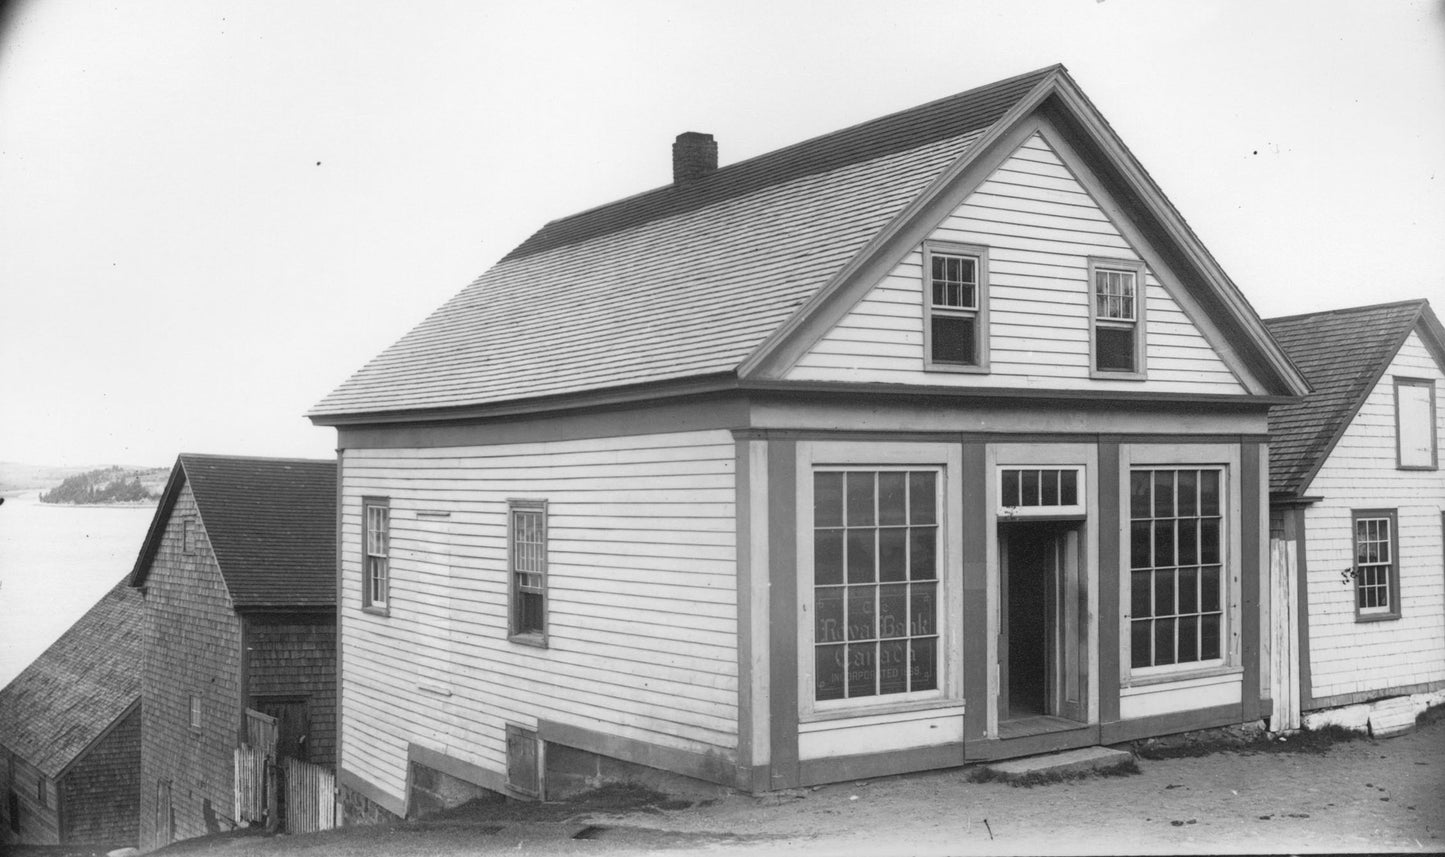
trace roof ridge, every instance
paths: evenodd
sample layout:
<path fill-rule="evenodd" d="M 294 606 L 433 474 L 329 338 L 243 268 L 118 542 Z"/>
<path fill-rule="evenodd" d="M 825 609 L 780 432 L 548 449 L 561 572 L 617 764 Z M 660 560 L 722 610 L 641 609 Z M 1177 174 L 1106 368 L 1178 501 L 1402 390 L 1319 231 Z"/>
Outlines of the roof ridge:
<path fill-rule="evenodd" d="M 1427 304 L 1429 300 L 1422 298 L 1415 298 L 1369 305 L 1349 307 L 1345 307 L 1274 317 L 1263 319 L 1266 324 L 1309 318 L 1360 313 L 1364 312 L 1411 305 L 1418 307 Z"/>
<path fill-rule="evenodd" d="M 183 452 L 178 454 L 178 458 L 257 462 L 294 462 L 324 464 L 336 464 L 334 459 L 277 456 L 260 456 L 229 454 L 203 453 L 189 453 Z"/>

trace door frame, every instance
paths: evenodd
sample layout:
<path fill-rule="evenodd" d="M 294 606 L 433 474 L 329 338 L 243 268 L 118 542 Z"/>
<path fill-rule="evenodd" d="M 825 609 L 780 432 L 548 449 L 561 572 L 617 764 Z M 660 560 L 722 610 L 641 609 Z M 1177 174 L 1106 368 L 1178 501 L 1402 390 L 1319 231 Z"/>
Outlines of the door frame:
<path fill-rule="evenodd" d="M 1049 618 L 1044 627 L 1045 649 L 1044 673 L 1047 684 L 1044 690 L 1044 714 L 1084 724 L 1089 722 L 1089 679 L 1090 613 L 1086 555 L 1085 521 L 1082 517 L 1061 519 L 1000 521 L 997 530 L 999 563 L 996 659 L 997 689 L 995 709 L 999 723 L 1015 720 L 1010 714 L 1009 668 L 1010 658 L 1009 599 L 1011 575 L 1009 544 L 1012 537 L 1028 528 L 1050 538 L 1054 566 L 1044 589 L 1044 600 Z"/>

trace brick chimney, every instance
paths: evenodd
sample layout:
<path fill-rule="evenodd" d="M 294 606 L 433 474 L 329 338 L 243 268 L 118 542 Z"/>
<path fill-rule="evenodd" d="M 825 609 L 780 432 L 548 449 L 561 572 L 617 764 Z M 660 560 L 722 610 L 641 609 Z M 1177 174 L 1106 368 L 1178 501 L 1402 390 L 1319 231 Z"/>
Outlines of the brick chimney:
<path fill-rule="evenodd" d="M 716 170 L 718 165 L 717 144 L 711 134 L 695 132 L 686 132 L 678 135 L 672 147 L 674 183 L 681 184 L 700 178 Z"/>

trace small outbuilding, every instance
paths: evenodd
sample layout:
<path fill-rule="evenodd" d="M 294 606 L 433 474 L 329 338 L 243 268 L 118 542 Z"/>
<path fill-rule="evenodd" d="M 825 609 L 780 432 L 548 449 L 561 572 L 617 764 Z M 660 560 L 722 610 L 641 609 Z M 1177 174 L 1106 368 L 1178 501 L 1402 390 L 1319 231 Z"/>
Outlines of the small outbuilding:
<path fill-rule="evenodd" d="M 144 598 L 143 737 L 141 759 L 140 844 L 147 848 L 235 827 L 235 749 L 247 740 L 248 708 L 276 722 L 279 754 L 327 766 L 334 763 L 335 667 L 335 465 L 334 461 L 184 454 L 178 457 L 128 583 Z"/>
<path fill-rule="evenodd" d="M 0 692 L 0 844 L 103 846 L 113 848 L 136 845 L 139 807 L 141 738 L 141 672 L 144 619 L 140 596 L 122 580 Z"/>
<path fill-rule="evenodd" d="M 1445 689 L 1445 471 L 1440 470 L 1440 445 L 1445 423 L 1439 402 L 1445 387 L 1445 330 L 1426 300 L 1415 300 L 1270 319 L 1267 327 L 1313 386 L 1314 393 L 1271 410 L 1270 502 L 1277 561 L 1291 563 L 1298 606 L 1297 613 L 1277 612 L 1276 638 L 1292 656 L 1281 666 L 1293 672 L 1298 692 L 1293 711 L 1282 715 Z"/>

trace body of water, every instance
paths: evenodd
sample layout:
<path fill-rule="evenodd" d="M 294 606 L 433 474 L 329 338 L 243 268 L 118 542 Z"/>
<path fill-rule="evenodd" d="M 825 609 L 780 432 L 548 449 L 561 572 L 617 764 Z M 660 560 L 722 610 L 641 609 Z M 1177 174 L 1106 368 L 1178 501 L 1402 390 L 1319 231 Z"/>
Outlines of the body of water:
<path fill-rule="evenodd" d="M 156 506 L 77 506 L 40 504 L 37 491 L 7 497 L 0 507 L 0 688 L 12 680 L 93 605 L 99 598 L 132 570 Z"/>

